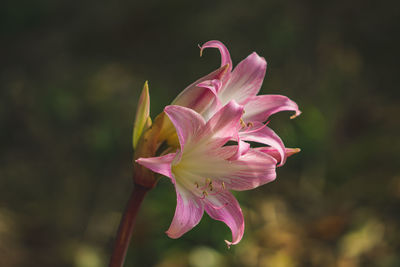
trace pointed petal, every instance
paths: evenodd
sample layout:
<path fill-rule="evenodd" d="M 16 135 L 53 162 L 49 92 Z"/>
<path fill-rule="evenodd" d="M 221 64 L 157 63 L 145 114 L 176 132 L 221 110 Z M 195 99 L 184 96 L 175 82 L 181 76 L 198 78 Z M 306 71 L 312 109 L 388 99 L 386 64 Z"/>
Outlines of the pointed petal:
<path fill-rule="evenodd" d="M 259 91 L 263 82 L 266 70 L 267 64 L 264 58 L 257 55 L 258 54 L 254 52 L 245 59 L 237 65 L 231 74 L 228 81 L 223 87 L 220 92 L 220 98 L 223 104 L 232 99 L 236 100 L 239 104 L 244 105 L 249 97 L 255 96 Z"/>
<path fill-rule="evenodd" d="M 221 56 L 221 67 L 226 65 L 228 64 L 229 65 L 228 69 L 228 73 L 231 71 L 232 67 L 232 61 L 228 50 L 225 45 L 221 42 L 219 41 L 213 40 L 207 42 L 200 47 L 200 56 L 202 56 L 203 50 L 206 48 L 215 48 L 219 49 Z"/>
<path fill-rule="evenodd" d="M 166 233 L 170 238 L 178 238 L 198 224 L 201 219 L 204 212 L 203 204 L 200 199 L 194 196 L 193 194 L 176 184 L 177 204 L 174 217 L 170 226 Z"/>
<path fill-rule="evenodd" d="M 239 191 L 249 190 L 270 182 L 276 178 L 276 159 L 269 155 L 253 149 L 249 149 L 249 151 L 236 160 L 229 161 L 229 166 L 225 166 L 225 171 L 220 171 L 217 175 L 219 176 L 211 175 L 207 176 L 220 183 L 224 182 L 224 186 L 228 189 Z M 225 152 L 227 156 L 230 155 L 233 148 L 229 147 L 223 147 L 219 152 L 222 157 Z"/>
<path fill-rule="evenodd" d="M 221 80 L 215 79 L 214 80 L 210 80 L 204 81 L 198 84 L 197 86 L 202 88 L 206 88 L 210 90 L 214 95 L 214 97 L 210 102 L 210 103 L 207 107 L 201 114 L 206 121 L 222 107 L 221 101 L 219 99 L 218 92 L 221 87 L 222 87 L 222 83 Z"/>
<path fill-rule="evenodd" d="M 167 106 L 164 110 L 175 127 L 179 140 L 181 148 L 181 151 L 184 151 L 184 148 L 187 143 L 194 142 L 194 137 L 198 136 L 198 133 L 206 124 L 202 116 L 196 112 L 191 109 L 184 107 L 173 105 Z"/>
<path fill-rule="evenodd" d="M 241 140 L 240 139 L 239 134 L 237 134 L 235 140 L 236 138 L 237 144 L 237 149 L 234 155 L 229 158 L 228 160 L 233 161 L 233 160 L 237 160 L 239 158 L 244 154 L 248 152 L 250 148 L 250 144 Z"/>
<path fill-rule="evenodd" d="M 286 159 L 285 152 L 285 147 L 282 141 L 278 135 L 272 130 L 268 127 L 266 126 L 262 128 L 260 128 L 256 131 L 243 131 L 239 132 L 239 133 L 241 140 L 247 141 L 251 141 L 269 145 L 274 148 L 278 150 L 282 160 L 280 161 L 279 166 L 280 166 L 284 164 Z"/>
<path fill-rule="evenodd" d="M 253 149 L 250 149 L 236 160 L 230 160 L 237 152 L 237 146 L 224 146 L 224 147 L 214 150 L 213 153 L 205 156 L 197 156 L 192 159 L 190 163 L 186 162 L 184 166 L 199 177 L 206 177 L 212 179 L 214 188 L 225 188 L 237 191 L 241 191 L 253 189 L 257 187 L 272 181 L 276 178 L 276 166 L 277 162 L 275 158 L 269 155 Z"/>
<path fill-rule="evenodd" d="M 245 113 L 243 119 L 250 122 L 255 121 L 265 122 L 268 118 L 271 115 L 281 111 L 294 111 L 295 113 L 291 118 L 298 117 L 301 113 L 296 103 L 285 96 L 279 95 L 262 95 L 258 96 L 253 96 L 245 105 Z"/>
<path fill-rule="evenodd" d="M 269 155 L 273 157 L 279 162 L 281 159 L 281 157 L 279 152 L 277 149 L 270 147 L 260 147 L 254 149 L 256 150 Z M 301 151 L 300 148 L 285 148 L 285 152 L 286 158 L 300 152 Z"/>
<path fill-rule="evenodd" d="M 215 94 L 211 91 L 209 87 L 202 87 L 201 85 L 204 81 L 215 80 L 219 80 L 223 77 L 227 70 L 228 66 L 226 65 L 221 67 L 215 71 L 201 78 L 190 85 L 183 90 L 175 99 L 172 103 L 172 105 L 177 105 L 187 107 L 192 109 L 200 113 L 204 112 L 209 106 L 215 97 Z"/>
<path fill-rule="evenodd" d="M 176 156 L 176 153 L 172 153 L 162 156 L 158 157 L 144 158 L 140 158 L 135 161 L 137 163 L 153 171 L 154 172 L 161 174 L 170 178 L 174 178 L 171 172 L 171 165 Z"/>
<path fill-rule="evenodd" d="M 240 140 L 238 143 L 236 153 L 228 159 L 229 160 L 231 161 L 239 159 L 241 156 L 248 152 L 250 148 L 250 144 L 242 141 Z"/>
<path fill-rule="evenodd" d="M 239 128 L 239 122 L 243 113 L 243 107 L 239 105 L 234 101 L 231 101 L 218 111 L 207 123 L 205 130 L 202 134 L 206 136 L 212 136 L 213 144 L 214 147 L 222 146 L 223 145 L 234 136 L 236 135 Z"/>
<path fill-rule="evenodd" d="M 149 121 L 151 125 L 151 120 L 149 116 L 150 112 L 150 99 L 149 95 L 148 82 L 146 81 L 143 88 L 138 104 L 136 114 L 134 125 L 133 134 L 133 148 L 135 149 L 140 138 L 145 128 L 147 128 Z"/>
<path fill-rule="evenodd" d="M 232 242 L 225 240 L 228 246 L 233 245 L 239 243 L 242 238 L 244 231 L 244 220 L 243 216 L 242 211 L 238 202 L 232 194 L 228 190 L 224 190 L 213 196 L 209 196 L 204 199 L 205 205 L 205 210 L 210 217 L 216 220 L 222 221 L 231 229 L 232 235 Z"/>

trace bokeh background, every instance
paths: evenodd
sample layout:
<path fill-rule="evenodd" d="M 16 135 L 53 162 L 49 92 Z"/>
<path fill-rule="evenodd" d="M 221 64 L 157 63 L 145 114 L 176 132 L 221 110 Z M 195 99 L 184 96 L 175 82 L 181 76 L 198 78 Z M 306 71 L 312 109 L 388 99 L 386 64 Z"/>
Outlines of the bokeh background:
<path fill-rule="evenodd" d="M 261 92 L 287 95 L 298 103 L 304 114 L 294 120 L 289 120 L 290 113 L 276 114 L 269 123 L 289 147 L 300 147 L 302 152 L 288 159 L 287 164 L 278 170 L 278 180 L 255 190 L 237 194 L 245 215 L 246 229 L 242 242 L 228 250 L 223 240 L 232 238 L 228 229 L 222 222 L 212 221 L 206 214 L 198 226 L 178 240 L 169 239 L 165 234 L 175 210 L 175 192 L 168 179 L 163 178 L 147 197 L 140 212 L 125 266 L 192 267 L 256 266 L 279 267 L 311 266 L 342 267 L 372 266 L 391 267 L 400 266 L 400 249 L 399 92 L 398 88 L 399 6 L 395 1 L 204 1 L 163 0 L 135 1 L 80 1 L 20 0 L 0 2 L 0 266 L 56 266 L 101 267 L 107 264 L 120 217 L 132 188 L 132 159 L 131 136 L 136 103 L 144 81 L 149 80 L 151 99 L 151 116 L 155 116 L 186 86 L 219 66 L 219 53 L 211 48 L 200 59 L 197 45 L 213 39 L 221 40 L 228 46 L 235 65 L 253 51 L 267 58 L 268 70 Z"/>

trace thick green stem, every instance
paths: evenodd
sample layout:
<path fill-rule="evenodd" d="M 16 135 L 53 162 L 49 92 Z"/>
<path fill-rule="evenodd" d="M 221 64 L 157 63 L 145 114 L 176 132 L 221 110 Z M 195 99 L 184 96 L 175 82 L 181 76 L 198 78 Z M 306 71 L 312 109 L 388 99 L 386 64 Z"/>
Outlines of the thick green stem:
<path fill-rule="evenodd" d="M 135 220 L 140 207 L 143 200 L 145 196 L 149 189 L 140 185 L 135 184 L 130 198 L 122 218 L 119 227 L 116 239 L 115 241 L 113 253 L 110 260 L 109 267 L 122 267 L 124 263 L 126 254 L 130 243 L 132 233 Z"/>

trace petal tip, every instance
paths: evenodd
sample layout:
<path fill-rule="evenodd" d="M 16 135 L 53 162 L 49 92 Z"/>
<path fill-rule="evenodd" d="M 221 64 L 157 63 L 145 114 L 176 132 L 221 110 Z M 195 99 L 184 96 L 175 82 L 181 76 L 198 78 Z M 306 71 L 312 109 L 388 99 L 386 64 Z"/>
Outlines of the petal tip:
<path fill-rule="evenodd" d="M 165 233 L 169 238 L 176 239 L 180 237 L 182 235 L 179 236 L 175 235 L 172 233 L 171 232 L 169 228 L 166 232 L 165 230 Z"/>
<path fill-rule="evenodd" d="M 301 115 L 302 112 L 299 110 L 297 110 L 294 115 L 290 116 L 290 119 L 293 119 Z"/>
<path fill-rule="evenodd" d="M 227 240 L 224 240 L 226 244 L 228 249 L 230 249 L 230 248 L 233 243 Z"/>

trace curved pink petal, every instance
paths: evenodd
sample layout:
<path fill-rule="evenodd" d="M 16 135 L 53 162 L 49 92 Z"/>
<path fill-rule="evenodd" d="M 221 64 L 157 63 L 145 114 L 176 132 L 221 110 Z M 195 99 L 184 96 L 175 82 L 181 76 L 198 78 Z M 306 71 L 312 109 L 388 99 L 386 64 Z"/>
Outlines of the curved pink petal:
<path fill-rule="evenodd" d="M 177 204 L 174 217 L 169 228 L 166 232 L 167 235 L 172 238 L 178 238 L 198 224 L 201 219 L 204 212 L 204 206 L 200 199 L 196 197 L 191 193 L 180 187 L 176 183 Z"/>
<path fill-rule="evenodd" d="M 165 107 L 164 111 L 170 119 L 174 126 L 175 126 L 176 130 L 179 140 L 182 153 L 184 150 L 185 144 L 192 142 L 194 142 L 194 137 L 198 136 L 198 133 L 206 124 L 202 116 L 193 110 L 189 108 L 173 105 Z"/>
<path fill-rule="evenodd" d="M 280 137 L 271 129 L 269 127 L 265 126 L 266 127 L 260 128 L 256 131 L 240 131 L 239 134 L 241 140 L 247 141 L 251 141 L 269 145 L 274 148 L 278 150 L 282 160 L 280 161 L 279 166 L 283 165 L 284 164 L 286 159 L 285 152 L 285 147 Z"/>
<path fill-rule="evenodd" d="M 254 149 L 256 150 L 269 155 L 273 157 L 279 162 L 281 159 L 281 157 L 279 152 L 277 149 L 270 147 L 259 147 Z M 300 152 L 301 151 L 300 148 L 285 148 L 285 152 L 286 158 Z"/>
<path fill-rule="evenodd" d="M 266 72 L 267 64 L 264 58 L 257 55 L 258 54 L 254 52 L 245 59 L 238 64 L 230 75 L 229 79 L 220 91 L 220 98 L 223 103 L 225 103 L 231 99 L 236 100 L 239 104 L 244 105 L 249 97 L 255 96 L 259 91 L 263 82 L 264 77 Z"/>
<path fill-rule="evenodd" d="M 213 219 L 218 220 L 223 222 L 231 229 L 232 235 L 232 242 L 225 240 L 228 246 L 233 245 L 239 243 L 243 236 L 244 230 L 244 220 L 243 216 L 242 211 L 238 202 L 232 194 L 228 190 L 224 190 L 213 196 L 209 196 L 204 199 L 205 205 L 205 210 L 209 216 Z"/>
<path fill-rule="evenodd" d="M 200 82 L 202 83 L 197 84 L 198 87 L 207 88 L 217 97 L 218 96 L 218 92 L 222 85 L 222 83 L 221 81 L 217 79 L 212 79 L 214 80 L 207 80 Z"/>
<path fill-rule="evenodd" d="M 225 187 L 237 191 L 241 191 L 253 189 L 270 182 L 276 178 L 276 166 L 277 162 L 275 158 L 265 153 L 250 148 L 247 153 L 244 154 L 236 160 L 230 160 L 229 165 L 224 172 L 220 171 L 214 175 L 211 174 L 207 177 L 211 177 L 219 183 L 223 182 Z M 227 146 L 220 149 L 218 152 L 219 157 L 227 158 L 235 152 L 235 146 Z"/>
<path fill-rule="evenodd" d="M 250 148 L 250 144 L 246 142 L 239 140 L 238 142 L 237 149 L 233 156 L 231 156 L 228 160 L 232 161 L 235 160 L 239 159 L 241 156 L 248 152 Z"/>
<path fill-rule="evenodd" d="M 229 65 L 228 70 L 228 74 L 232 69 L 232 61 L 228 50 L 225 45 L 221 42 L 219 41 L 213 40 L 207 42 L 200 47 L 200 55 L 202 55 L 203 50 L 206 48 L 215 48 L 219 49 L 221 56 L 221 67 L 226 65 L 228 64 Z"/>
<path fill-rule="evenodd" d="M 207 121 L 208 117 L 206 116 L 210 115 L 215 114 L 215 112 L 219 110 L 222 106 L 221 102 L 219 99 L 218 92 L 222 85 L 222 84 L 221 80 L 215 79 L 214 80 L 210 80 L 204 81 L 198 84 L 197 86 L 202 88 L 206 88 L 210 90 L 214 95 L 214 97 L 210 102 L 210 104 L 206 107 L 208 108 L 203 111 L 203 116 Z"/>
<path fill-rule="evenodd" d="M 209 87 L 204 87 L 200 86 L 203 82 L 211 80 L 219 80 L 223 77 L 227 70 L 228 66 L 223 66 L 215 71 L 201 78 L 190 85 L 183 90 L 175 99 L 172 103 L 172 105 L 177 105 L 187 107 L 192 109 L 200 113 L 204 112 L 209 106 L 215 97 L 215 93 L 211 91 Z"/>
<path fill-rule="evenodd" d="M 171 165 L 173 161 L 176 156 L 176 153 L 171 153 L 166 155 L 158 157 L 144 158 L 140 158 L 135 161 L 137 163 L 153 171 L 154 172 L 161 174 L 170 178 L 174 178 L 171 172 Z"/>
<path fill-rule="evenodd" d="M 212 136 L 213 146 L 214 147 L 222 146 L 223 145 L 234 136 L 236 135 L 240 125 L 239 123 L 241 118 L 243 114 L 243 107 L 239 105 L 234 101 L 231 101 L 222 108 L 210 118 L 206 125 L 205 130 L 202 134 L 205 136 Z"/>
<path fill-rule="evenodd" d="M 283 111 L 294 111 L 295 113 L 291 118 L 298 117 L 301 113 L 297 104 L 286 96 L 278 95 L 261 95 L 259 96 L 255 96 L 251 97 L 244 107 L 245 111 L 243 118 L 246 122 L 258 121 L 263 122 L 267 120 L 269 116 L 278 112 Z"/>

